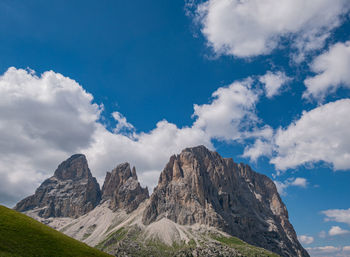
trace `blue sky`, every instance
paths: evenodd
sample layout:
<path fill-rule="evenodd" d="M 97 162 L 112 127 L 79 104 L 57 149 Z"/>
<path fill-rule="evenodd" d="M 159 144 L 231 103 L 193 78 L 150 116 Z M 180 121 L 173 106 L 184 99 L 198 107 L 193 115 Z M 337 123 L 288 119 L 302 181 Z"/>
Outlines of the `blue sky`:
<path fill-rule="evenodd" d="M 350 34 L 349 2 L 340 0 L 304 1 L 247 1 L 240 3 L 234 0 L 182 1 L 28 1 L 5 1 L 0 2 L 0 102 L 0 148 L 1 156 L 0 185 L 0 203 L 10 206 L 33 191 L 43 179 L 51 175 L 61 160 L 78 151 L 87 155 L 92 171 L 101 184 L 106 172 L 122 161 L 128 161 L 136 166 L 142 183 L 151 187 L 156 183 L 160 171 L 171 154 L 178 153 L 183 147 L 203 144 L 236 161 L 248 163 L 257 171 L 277 181 L 290 215 L 290 219 L 304 246 L 308 247 L 313 256 L 350 256 L 350 186 L 350 99 Z"/>

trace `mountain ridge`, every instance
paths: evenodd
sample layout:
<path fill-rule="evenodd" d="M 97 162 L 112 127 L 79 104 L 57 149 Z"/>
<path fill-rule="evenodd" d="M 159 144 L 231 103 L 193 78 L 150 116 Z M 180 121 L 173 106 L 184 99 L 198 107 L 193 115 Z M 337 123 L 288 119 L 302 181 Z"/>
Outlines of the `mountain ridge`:
<path fill-rule="evenodd" d="M 212 237 L 208 234 L 212 229 L 217 233 L 223 233 L 227 236 L 235 236 L 253 245 L 267 249 L 283 256 L 309 256 L 305 249 L 299 244 L 295 231 L 289 221 L 288 212 L 279 195 L 273 181 L 266 176 L 255 172 L 248 165 L 235 163 L 232 158 L 223 158 L 216 152 L 211 151 L 203 146 L 198 146 L 184 149 L 180 154 L 171 156 L 169 161 L 160 174 L 158 183 L 150 197 L 147 188 L 142 188 L 137 178 L 136 169 L 130 167 L 130 163 L 122 163 L 110 172 L 107 172 L 100 196 L 100 201 L 95 207 L 78 217 L 70 215 L 53 216 L 41 215 L 36 209 L 45 207 L 38 205 L 24 210 L 29 215 L 71 236 L 94 246 L 99 245 L 104 250 L 108 249 L 113 253 L 120 250 L 122 241 L 105 240 L 119 229 L 137 232 L 141 239 L 158 240 L 170 245 L 174 243 L 179 244 L 186 243 L 204 236 L 211 242 Z M 78 178 L 87 174 L 83 172 L 71 172 L 66 168 L 59 170 L 66 171 L 62 173 L 69 180 L 79 173 Z M 156 224 L 167 224 L 174 229 L 166 232 L 160 231 Z M 102 217 L 106 221 L 103 224 L 99 221 Z M 62 163 L 69 164 L 70 158 Z"/>

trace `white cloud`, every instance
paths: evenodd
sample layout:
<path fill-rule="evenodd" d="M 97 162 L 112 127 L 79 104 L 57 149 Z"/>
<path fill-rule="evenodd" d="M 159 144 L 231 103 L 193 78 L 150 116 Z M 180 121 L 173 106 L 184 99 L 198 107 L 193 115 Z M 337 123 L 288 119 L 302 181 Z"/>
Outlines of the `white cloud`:
<path fill-rule="evenodd" d="M 59 163 L 74 153 L 80 152 L 86 154 L 92 171 L 101 184 L 106 172 L 115 167 L 118 163 L 127 161 L 136 166 L 142 184 L 147 185 L 152 189 L 158 180 L 158 176 L 171 155 L 179 152 L 185 147 L 203 144 L 212 149 L 212 138 L 229 142 L 236 141 L 242 143 L 246 139 L 256 139 L 255 144 L 245 149 L 244 155 L 256 160 L 261 155 L 273 156 L 272 162 L 280 169 L 296 166 L 308 162 L 322 160 L 332 163 L 336 169 L 350 167 L 349 159 L 350 133 L 348 129 L 350 122 L 346 117 L 350 108 L 350 99 L 345 99 L 319 107 L 309 112 L 304 112 L 302 118 L 285 129 L 280 129 L 275 133 L 270 126 L 260 126 L 260 121 L 255 112 L 255 107 L 261 93 L 252 88 L 254 80 L 250 78 L 218 89 L 212 95 L 212 99 L 209 104 L 194 105 L 194 123 L 190 126 L 180 128 L 165 120 L 158 122 L 152 131 L 136 133 L 134 128 L 121 113 L 116 112 L 112 114 L 117 123 L 114 130 L 110 131 L 100 122 L 102 107 L 93 102 L 93 96 L 85 91 L 79 84 L 72 80 L 52 71 L 44 73 L 39 77 L 32 71 L 11 68 L 0 77 L 0 139 L 1 143 L 0 154 L 0 201 L 5 204 L 11 204 L 34 191 L 38 184 L 51 175 Z M 307 181 L 301 177 L 276 183 L 282 194 L 288 186 L 307 186 Z"/>
<path fill-rule="evenodd" d="M 342 18 L 348 11 L 350 7 L 349 1 L 345 0 L 284 0 L 286 1 L 272 0 L 263 1 L 257 0 L 248 0 L 244 1 L 236 0 L 208 0 L 198 6 L 195 19 L 201 24 L 203 33 L 209 44 L 217 54 L 233 55 L 239 57 L 250 57 L 269 53 L 274 49 L 280 45 L 282 40 L 286 38 L 292 42 L 292 46 L 299 51 L 297 59 L 302 59 L 304 53 L 315 49 L 319 49 L 323 46 L 331 31 L 342 23 Z"/>
<path fill-rule="evenodd" d="M 90 147 L 80 150 L 86 154 L 91 164 L 92 170 L 102 178 L 106 171 L 112 169 L 117 163 L 127 161 L 136 166 L 141 183 L 148 186 L 152 189 L 157 183 L 159 174 L 171 155 L 179 152 L 185 147 L 203 144 L 213 149 L 211 142 L 213 138 L 221 140 L 232 141 L 250 137 L 257 138 L 267 138 L 272 136 L 272 129 L 266 126 L 260 129 L 256 124 L 259 122 L 255 114 L 255 104 L 258 99 L 259 93 L 250 88 L 253 82 L 252 78 L 247 80 L 232 83 L 231 85 L 217 89 L 212 95 L 212 100 L 210 103 L 201 105 L 194 105 L 194 112 L 193 116 L 195 120 L 192 126 L 179 128 L 175 125 L 164 120 L 157 123 L 156 128 L 147 133 L 141 132 L 142 133 L 121 134 L 120 130 L 116 130 L 112 133 L 108 131 L 100 124 L 97 125 L 98 128 L 93 136 L 94 140 Z M 134 129 L 132 125 L 120 114 L 113 113 L 113 115 L 123 128 Z"/>
<path fill-rule="evenodd" d="M 268 98 L 271 98 L 276 95 L 280 94 L 281 88 L 281 87 L 287 83 L 290 79 L 291 78 L 287 77 L 285 73 L 279 71 L 274 73 L 270 71 L 269 71 L 264 75 L 259 77 L 259 81 L 264 84 L 265 93 Z"/>
<path fill-rule="evenodd" d="M 350 233 L 350 231 L 346 230 L 343 229 L 338 226 L 332 226 L 328 233 L 330 236 L 334 236 L 347 234 Z"/>
<path fill-rule="evenodd" d="M 325 257 L 333 257 L 337 256 L 342 257 L 349 257 L 345 255 L 343 255 L 341 247 L 329 246 L 321 246 L 319 247 L 312 247 L 306 248 L 306 249 L 310 255 L 310 256 Z"/>
<path fill-rule="evenodd" d="M 261 139 L 257 139 L 254 143 L 254 144 L 250 146 L 246 146 L 244 152 L 242 156 L 248 158 L 250 158 L 251 161 L 256 162 L 259 157 L 263 155 L 266 156 L 271 156 L 273 152 L 273 146 L 270 141 L 267 140 L 267 141 Z"/>
<path fill-rule="evenodd" d="M 278 169 L 283 170 L 289 168 L 293 168 L 299 165 L 309 163 L 320 161 L 324 161 L 332 164 L 335 170 L 345 170 L 350 168 L 350 121 L 349 117 L 350 105 L 350 99 L 342 99 L 316 108 L 308 112 L 303 112 L 301 118 L 291 124 L 285 129 L 281 128 L 277 130 L 274 141 L 276 156 L 272 158 L 270 162 L 274 164 Z"/>
<path fill-rule="evenodd" d="M 0 194 L 2 203 L 9 203 L 27 194 L 41 181 L 48 176 L 48 170 L 52 174 L 54 166 L 67 157 L 67 153 L 75 152 L 80 148 L 88 147 L 93 140 L 92 135 L 96 129 L 96 123 L 101 111 L 101 107 L 93 103 L 93 97 L 74 81 L 59 74 L 50 71 L 43 73 L 39 78 L 31 71 L 9 68 L 7 72 L 0 77 L 0 140 L 1 144 L 0 151 Z"/>
<path fill-rule="evenodd" d="M 210 104 L 194 105 L 194 112 L 193 116 L 196 117 L 196 121 L 194 122 L 193 127 L 204 131 L 211 137 L 224 140 L 237 140 L 248 136 L 247 131 L 259 121 L 255 113 L 255 105 L 258 100 L 258 93 L 251 89 L 252 79 L 247 79 L 243 81 L 233 83 L 227 87 L 222 87 L 218 89 L 212 94 L 213 100 Z"/>
<path fill-rule="evenodd" d="M 332 252 L 336 252 L 340 250 L 340 248 L 339 247 L 329 246 L 323 246 L 319 247 L 309 248 L 306 249 L 318 250 L 324 252 L 330 253 Z"/>
<path fill-rule="evenodd" d="M 307 88 L 306 92 L 303 95 L 303 97 L 312 97 L 321 100 L 325 97 L 328 92 L 332 92 L 336 91 L 339 87 L 343 87 L 350 88 L 350 41 L 343 43 L 338 43 L 330 47 L 330 49 L 319 56 L 315 58 L 311 65 L 311 70 L 317 74 L 312 77 L 308 77 L 304 82 Z"/>
<path fill-rule="evenodd" d="M 323 214 L 327 216 L 328 217 L 324 219 L 327 221 L 334 221 L 342 223 L 346 223 L 346 224 L 350 225 L 350 208 L 348 209 L 331 209 L 323 211 L 322 212 Z"/>
<path fill-rule="evenodd" d="M 303 244 L 310 244 L 314 242 L 314 238 L 312 236 L 302 235 L 300 236 L 298 236 L 299 241 Z"/>
<path fill-rule="evenodd" d="M 336 246 L 322 246 L 318 247 L 312 247 L 306 248 L 306 249 L 310 255 L 310 256 L 315 257 L 350 257 L 348 247 L 350 246 L 342 246 L 344 247 L 339 246 L 335 247 Z"/>
<path fill-rule="evenodd" d="M 127 132 L 132 131 L 135 129 L 133 125 L 131 123 L 127 122 L 127 119 L 119 112 L 116 111 L 112 113 L 112 117 L 117 121 L 117 124 L 114 130 L 115 133 L 119 133 L 125 131 Z"/>
<path fill-rule="evenodd" d="M 344 252 L 350 252 L 350 246 L 344 246 L 343 249 Z"/>
<path fill-rule="evenodd" d="M 334 170 L 345 170 L 350 169 L 350 121 L 349 117 L 350 107 L 350 99 L 346 98 L 320 106 L 309 111 L 304 111 L 299 119 L 293 122 L 286 128 L 278 128 L 277 130 L 270 132 L 270 136 L 262 139 L 256 139 L 255 143 L 246 147 L 244 151 L 243 157 L 249 157 L 251 161 L 255 161 L 261 156 L 266 156 L 270 158 L 270 163 L 274 164 L 278 170 L 285 170 L 289 168 L 294 168 L 300 165 L 307 165 L 322 161 L 332 164 Z"/>
<path fill-rule="evenodd" d="M 137 133 L 132 124 L 119 112 L 111 113 L 117 124 L 113 131 L 107 130 L 105 126 L 99 122 L 103 107 L 93 103 L 93 97 L 82 88 L 79 84 L 72 80 L 52 71 L 43 73 L 39 78 L 33 71 L 11 68 L 0 77 L 0 185 L 0 203 L 10 205 L 33 192 L 36 187 L 46 178 L 52 175 L 54 170 L 59 163 L 74 153 L 80 152 L 86 154 L 91 170 L 102 184 L 106 171 L 110 170 L 120 163 L 127 161 L 136 166 L 137 171 L 142 184 L 147 185 L 152 189 L 158 179 L 159 174 L 172 154 L 179 153 L 183 148 L 202 144 L 213 149 L 211 142 L 213 138 L 230 141 L 239 140 L 250 137 L 262 139 L 271 137 L 272 129 L 266 126 L 260 129 L 257 125 L 259 121 L 255 114 L 255 104 L 258 99 L 259 93 L 251 89 L 252 79 L 234 83 L 226 87 L 219 88 L 212 95 L 213 99 L 209 104 L 195 105 L 193 115 L 195 119 L 192 126 L 179 128 L 175 125 L 164 120 L 157 123 L 155 128 L 147 133 L 143 132 Z"/>
<path fill-rule="evenodd" d="M 201 130 L 187 127 L 179 128 L 175 125 L 164 120 L 157 123 L 156 128 L 147 133 L 134 134 L 132 138 L 122 134 L 112 133 L 99 124 L 93 136 L 94 140 L 90 147 L 81 149 L 81 152 L 85 153 L 89 161 L 91 168 L 95 175 L 99 177 L 99 182 L 102 183 L 106 172 L 110 170 L 118 164 L 127 161 L 136 167 L 141 183 L 152 189 L 158 180 L 159 173 L 164 167 L 170 156 L 181 151 L 185 147 L 203 144 L 212 149 L 212 146 L 209 137 Z"/>
<path fill-rule="evenodd" d="M 293 186 L 305 188 L 307 187 L 307 183 L 308 183 L 306 179 L 298 177 L 299 178 L 290 178 L 284 181 L 285 182 L 278 181 L 274 181 L 274 182 L 276 185 L 278 191 L 280 195 L 286 195 L 286 189 L 291 186 Z"/>
<path fill-rule="evenodd" d="M 291 184 L 293 186 L 305 187 L 304 188 L 307 186 L 307 180 L 305 178 L 301 178 L 300 177 L 296 178 L 293 182 L 292 180 Z"/>

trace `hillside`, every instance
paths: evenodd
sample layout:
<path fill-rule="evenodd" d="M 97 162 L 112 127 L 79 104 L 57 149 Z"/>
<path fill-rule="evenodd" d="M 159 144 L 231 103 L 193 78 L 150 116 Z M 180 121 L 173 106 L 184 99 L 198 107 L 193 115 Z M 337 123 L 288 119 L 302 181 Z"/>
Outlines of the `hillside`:
<path fill-rule="evenodd" d="M 28 257 L 33 256 L 48 256 L 55 257 L 64 256 L 85 257 L 89 256 L 104 257 L 111 256 L 67 236 L 25 215 L 0 205 L 0 256 L 24 256 Z"/>
<path fill-rule="evenodd" d="M 196 256 L 225 257 L 279 257 L 279 255 L 258 247 L 249 244 L 239 239 L 220 232 L 212 228 L 205 228 L 199 229 L 195 227 L 186 227 L 177 225 L 168 220 L 163 219 L 153 226 L 143 229 L 137 226 L 124 226 L 113 232 L 109 233 L 107 237 L 95 247 L 102 250 L 116 255 L 122 257 L 132 256 L 145 257 L 149 256 L 158 257 L 192 257 Z M 176 238 L 176 234 L 183 232 L 188 240 L 174 240 L 171 244 L 164 242 L 164 238 L 172 239 Z M 156 230 L 151 233 L 150 230 Z"/>

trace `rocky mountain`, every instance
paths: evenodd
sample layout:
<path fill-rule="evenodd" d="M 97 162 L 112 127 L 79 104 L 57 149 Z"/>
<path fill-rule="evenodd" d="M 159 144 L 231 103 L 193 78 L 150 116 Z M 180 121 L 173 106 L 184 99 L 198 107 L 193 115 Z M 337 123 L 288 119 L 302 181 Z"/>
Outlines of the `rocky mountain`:
<path fill-rule="evenodd" d="M 74 155 L 58 167 L 53 177 L 49 178 L 36 190 L 35 194 L 19 202 L 15 208 L 72 237 L 116 256 L 262 256 L 305 257 L 309 256 L 298 241 L 295 231 L 289 221 L 287 210 L 280 197 L 272 180 L 265 176 L 255 172 L 247 165 L 235 163 L 231 158 L 223 158 L 217 153 L 209 150 L 203 146 L 184 149 L 179 155 L 172 156 L 160 175 L 158 184 L 149 198 L 148 188 L 142 188 L 138 181 L 135 168 L 124 162 L 107 174 L 101 192 L 95 179 L 90 172 L 84 155 Z"/>
<path fill-rule="evenodd" d="M 134 211 L 139 205 L 142 202 L 149 197 L 148 189 L 141 187 L 137 177 L 135 167 L 133 167 L 131 171 L 129 163 L 124 163 L 119 165 L 114 169 L 110 172 L 107 172 L 104 183 L 102 189 L 102 200 L 110 200 L 110 208 L 115 211 L 119 209 L 125 209 L 127 213 Z"/>
<path fill-rule="evenodd" d="M 75 218 L 87 213 L 96 207 L 99 203 L 101 199 L 101 193 L 99 185 L 89 170 L 87 161 L 85 156 L 81 154 L 75 154 L 60 164 L 54 173 L 54 175 L 43 182 L 36 191 L 35 194 L 24 199 L 17 204 L 14 209 L 21 212 L 30 211 L 35 211 L 39 217 L 45 218 L 54 217 L 71 217 Z"/>
<path fill-rule="evenodd" d="M 308 254 L 299 243 L 295 232 L 288 219 L 288 212 L 280 198 L 275 185 L 268 177 L 255 172 L 247 165 L 234 163 L 231 158 L 222 158 L 218 153 L 210 151 L 203 146 L 184 149 L 180 155 L 173 155 L 160 176 L 158 185 L 155 189 L 143 214 L 142 220 L 145 225 L 150 224 L 164 217 L 182 225 L 205 224 L 219 229 L 254 245 L 270 250 L 283 256 L 308 256 Z"/>

